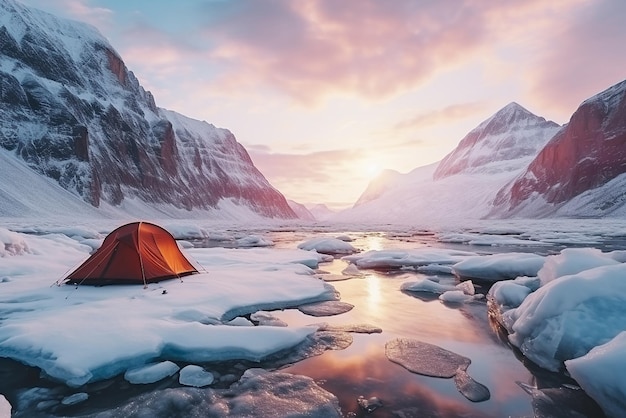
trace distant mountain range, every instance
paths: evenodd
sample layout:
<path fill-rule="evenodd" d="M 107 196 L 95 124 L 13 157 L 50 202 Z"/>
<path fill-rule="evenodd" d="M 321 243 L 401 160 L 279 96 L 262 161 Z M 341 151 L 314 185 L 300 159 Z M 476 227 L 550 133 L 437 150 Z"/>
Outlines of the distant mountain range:
<path fill-rule="evenodd" d="M 413 223 L 462 222 L 468 219 L 520 217 L 529 218 L 554 216 L 583 217 L 626 216 L 626 90 L 626 81 L 615 85 L 585 101 L 572 116 L 569 123 L 562 126 L 535 115 L 516 103 L 511 103 L 483 122 L 463 138 L 455 149 L 441 161 L 403 174 L 390 170 L 384 172 L 370 184 L 353 207 L 332 217 L 333 221 L 346 221 Z"/>
<path fill-rule="evenodd" d="M 238 143 L 230 131 L 158 107 L 152 94 L 144 90 L 117 52 L 95 28 L 83 23 L 62 19 L 11 0 L 1 0 L 0 5 L 0 147 L 8 151 L 2 157 L 21 160 L 34 171 L 53 180 L 64 189 L 96 208 L 107 207 L 122 211 L 136 207 L 158 207 L 163 215 L 182 216 L 191 211 L 219 211 L 220 206 L 239 207 L 264 217 L 295 218 L 295 214 L 282 194 L 271 186 L 254 165 L 244 147 Z M 19 201 L 0 205 L 0 216 L 20 211 Z M 8 165 L 3 165 L 1 176 L 9 177 Z M 29 215 L 28 207 L 22 207 L 24 217 Z M 32 191 L 24 187 L 24 195 Z"/>

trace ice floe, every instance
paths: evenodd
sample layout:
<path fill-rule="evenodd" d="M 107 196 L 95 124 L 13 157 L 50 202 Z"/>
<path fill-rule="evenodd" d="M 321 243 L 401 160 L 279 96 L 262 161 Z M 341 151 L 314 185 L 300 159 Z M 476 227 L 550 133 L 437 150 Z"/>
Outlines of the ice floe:
<path fill-rule="evenodd" d="M 512 279 L 522 276 L 536 276 L 541 268 L 543 268 L 545 257 L 531 253 L 513 253 L 507 253 L 469 257 L 453 265 L 452 270 L 454 274 L 462 278 L 468 278 L 486 281 L 494 281 Z"/>
<path fill-rule="evenodd" d="M 473 402 L 480 402 L 490 399 L 490 393 L 487 387 L 476 381 L 467 373 L 467 369 L 472 361 L 468 358 L 435 345 L 412 339 L 398 338 L 388 342 L 385 346 L 385 354 L 389 360 L 401 365 L 409 371 L 427 376 L 445 378 L 454 378 L 455 385 L 461 394 Z"/>
<path fill-rule="evenodd" d="M 203 368 L 199 366 L 195 365 L 188 365 L 179 371 L 179 382 L 181 385 L 197 387 L 204 387 L 212 384 L 214 380 L 214 375 Z"/>
<path fill-rule="evenodd" d="M 324 301 L 322 302 L 317 302 L 309 304 L 305 304 L 298 306 L 298 310 L 308 315 L 315 316 L 327 316 L 338 315 L 349 311 L 354 308 L 354 305 L 346 302 L 336 301 Z"/>
<path fill-rule="evenodd" d="M 377 269 L 386 270 L 399 269 L 408 267 L 431 266 L 434 264 L 445 265 L 451 265 L 459 262 L 468 257 L 478 255 L 475 253 L 455 250 L 434 248 L 427 247 L 425 248 L 402 250 L 373 250 L 362 253 L 342 257 L 342 259 L 354 264 L 361 269 Z"/>
<path fill-rule="evenodd" d="M 334 254 L 351 254 L 357 252 L 357 249 L 348 242 L 338 238 L 322 237 L 317 237 L 298 244 L 298 248 L 309 251 L 315 250 L 319 253 L 336 255 Z"/>
<path fill-rule="evenodd" d="M 133 369 L 125 371 L 124 377 L 127 381 L 133 384 L 150 384 L 161 380 L 174 374 L 179 371 L 180 368 L 174 363 L 170 361 L 165 361 L 161 362 L 149 364 Z"/>

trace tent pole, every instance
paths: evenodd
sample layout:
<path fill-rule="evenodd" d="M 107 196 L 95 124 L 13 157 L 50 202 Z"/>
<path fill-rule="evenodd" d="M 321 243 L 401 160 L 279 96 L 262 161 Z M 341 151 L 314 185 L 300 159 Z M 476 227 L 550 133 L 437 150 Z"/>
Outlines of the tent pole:
<path fill-rule="evenodd" d="M 143 222 L 141 220 L 139 223 L 137 241 L 137 245 L 142 276 L 144 284 L 144 289 L 148 288 L 147 287 L 147 284 L 145 274 L 144 266 L 142 256 L 142 251 L 140 246 L 141 244 L 141 240 L 139 239 L 139 235 L 141 232 L 141 226 Z"/>

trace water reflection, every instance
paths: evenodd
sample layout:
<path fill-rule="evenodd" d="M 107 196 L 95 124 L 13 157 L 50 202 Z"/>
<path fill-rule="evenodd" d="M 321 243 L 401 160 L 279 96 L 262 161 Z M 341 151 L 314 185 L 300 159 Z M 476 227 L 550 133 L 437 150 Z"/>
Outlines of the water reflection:
<path fill-rule="evenodd" d="M 383 338 L 375 338 L 364 345 L 363 341 L 356 343 L 362 347 L 358 350 L 347 350 L 339 352 L 328 352 L 318 358 L 308 359 L 290 367 L 285 371 L 311 376 L 327 390 L 338 396 L 342 410 L 345 414 L 352 412 L 359 416 L 367 416 L 357 405 L 358 396 L 370 397 L 375 396 L 382 401 L 383 407 L 377 410 L 373 416 L 378 417 L 404 416 L 471 417 L 509 416 L 499 414 L 525 410 L 517 405 L 511 411 L 501 407 L 491 408 L 481 408 L 469 402 L 457 392 L 452 379 L 431 378 L 410 373 L 401 367 L 388 361 L 384 354 Z M 357 336 L 354 340 L 366 340 L 368 336 Z M 491 403 L 495 405 L 501 404 L 502 398 Z M 529 399 L 523 399 L 527 404 Z"/>
<path fill-rule="evenodd" d="M 367 296 L 366 301 L 367 299 L 366 306 L 367 308 L 374 316 L 379 317 L 381 316 L 381 304 L 382 298 L 381 293 L 380 278 L 374 275 L 370 274 L 365 277 L 366 282 Z"/>

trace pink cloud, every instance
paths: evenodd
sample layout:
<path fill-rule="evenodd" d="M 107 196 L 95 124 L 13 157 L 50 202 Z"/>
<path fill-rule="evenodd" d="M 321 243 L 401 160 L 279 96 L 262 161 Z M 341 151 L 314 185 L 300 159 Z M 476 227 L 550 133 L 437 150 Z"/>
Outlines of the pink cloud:
<path fill-rule="evenodd" d="M 412 130 L 434 125 L 453 122 L 457 120 L 464 119 L 471 117 L 476 117 L 482 115 L 487 106 L 481 102 L 473 102 L 471 103 L 466 103 L 454 104 L 440 109 L 436 109 L 426 112 L 420 113 L 410 118 L 401 121 L 396 124 L 392 130 L 399 131 Z"/>
<path fill-rule="evenodd" d="M 542 107 L 561 117 L 561 122 L 566 122 L 581 102 L 618 82 L 623 81 L 626 77 L 626 57 L 623 53 L 626 36 L 626 25 L 624 25 L 626 14 L 626 2 L 619 0 L 603 0 L 590 3 L 581 9 L 574 18 L 567 22 L 562 22 L 562 26 L 556 30 L 553 39 L 547 39 L 544 47 L 533 63 L 533 70 L 529 71 L 528 94 Z"/>
<path fill-rule="evenodd" d="M 220 81 L 221 86 L 256 86 L 266 84 L 304 103 L 313 103 L 330 94 L 351 94 L 372 99 L 385 98 L 427 82 L 436 72 L 458 65 L 482 52 L 490 50 L 494 44 L 506 40 L 515 41 L 516 33 L 545 27 L 547 22 L 540 17 L 559 11 L 565 14 L 573 1 L 548 2 L 537 0 L 494 2 L 459 1 L 452 4 L 448 2 L 422 2 L 411 0 L 397 0 L 390 2 L 371 0 L 349 1 L 321 0 L 273 0 L 263 1 L 244 0 L 236 2 L 212 2 L 206 4 L 205 36 L 218 44 L 211 57 L 231 66 Z"/>

